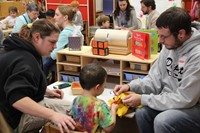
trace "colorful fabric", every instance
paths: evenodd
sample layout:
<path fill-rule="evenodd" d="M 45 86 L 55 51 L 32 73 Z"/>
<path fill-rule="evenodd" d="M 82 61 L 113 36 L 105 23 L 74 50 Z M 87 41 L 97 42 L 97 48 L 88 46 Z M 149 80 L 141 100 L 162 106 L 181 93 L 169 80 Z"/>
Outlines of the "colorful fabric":
<path fill-rule="evenodd" d="M 72 116 L 76 123 L 76 129 L 80 131 L 86 131 L 89 133 L 95 133 L 102 129 L 103 128 L 105 128 L 111 125 L 114 121 L 111 113 L 106 103 L 94 97 L 90 97 L 80 96 L 76 98 L 75 98 L 73 102 L 72 111 Z"/>

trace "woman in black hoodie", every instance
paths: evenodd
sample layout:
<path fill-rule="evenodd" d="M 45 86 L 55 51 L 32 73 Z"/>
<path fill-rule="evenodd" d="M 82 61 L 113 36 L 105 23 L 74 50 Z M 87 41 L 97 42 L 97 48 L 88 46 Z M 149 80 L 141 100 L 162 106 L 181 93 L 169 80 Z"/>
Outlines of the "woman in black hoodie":
<path fill-rule="evenodd" d="M 42 69 L 42 56 L 49 56 L 52 51 L 55 47 L 58 39 L 59 33 L 59 28 L 49 21 L 44 19 L 40 19 L 35 22 L 31 25 L 31 24 L 23 26 L 19 34 L 12 34 L 7 38 L 5 40 L 3 44 L 4 45 L 4 49 L 0 51 L 0 110 L 7 122 L 13 130 L 17 133 L 23 133 L 31 131 L 35 132 L 41 128 L 46 122 L 50 120 L 58 126 L 60 130 L 60 132 L 64 132 L 63 129 L 67 132 L 69 132 L 67 125 L 68 126 L 73 129 L 75 124 L 72 118 L 64 114 L 66 107 L 62 107 L 65 105 L 59 105 L 63 110 L 56 109 L 58 108 L 52 104 L 48 103 L 46 97 L 44 100 L 44 95 L 51 97 L 63 98 L 63 93 L 59 90 L 51 90 L 47 89 L 47 85 L 45 76 Z M 63 112 L 58 114 L 56 111 Z"/>

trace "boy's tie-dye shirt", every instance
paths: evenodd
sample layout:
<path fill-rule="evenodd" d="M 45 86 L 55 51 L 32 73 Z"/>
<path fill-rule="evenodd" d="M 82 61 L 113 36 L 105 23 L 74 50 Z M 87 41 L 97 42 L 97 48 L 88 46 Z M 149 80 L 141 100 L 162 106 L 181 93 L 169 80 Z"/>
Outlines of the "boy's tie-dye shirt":
<path fill-rule="evenodd" d="M 106 103 L 105 102 L 94 97 L 90 97 L 80 96 L 76 98 L 75 98 L 73 102 L 72 109 L 72 116 L 76 123 L 76 129 L 79 131 L 86 131 L 89 133 L 95 133 L 102 129 L 103 128 L 105 128 L 109 126 L 114 123 L 112 115 Z"/>

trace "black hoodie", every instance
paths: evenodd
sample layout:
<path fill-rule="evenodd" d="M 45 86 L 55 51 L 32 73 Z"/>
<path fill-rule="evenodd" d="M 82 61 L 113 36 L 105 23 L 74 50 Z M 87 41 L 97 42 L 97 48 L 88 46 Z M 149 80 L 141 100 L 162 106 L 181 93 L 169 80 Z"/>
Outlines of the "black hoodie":
<path fill-rule="evenodd" d="M 0 109 L 10 126 L 14 129 L 18 126 L 22 114 L 23 113 L 19 111 L 12 107 L 12 104 L 21 99 L 25 97 L 28 97 L 37 102 L 41 101 L 44 97 L 44 96 L 46 89 L 47 84 L 46 81 L 44 73 L 43 75 L 42 64 L 42 58 L 31 43 L 19 37 L 18 34 L 11 34 L 8 38 L 4 40 L 3 45 L 5 46 L 3 50 L 0 51 Z"/>

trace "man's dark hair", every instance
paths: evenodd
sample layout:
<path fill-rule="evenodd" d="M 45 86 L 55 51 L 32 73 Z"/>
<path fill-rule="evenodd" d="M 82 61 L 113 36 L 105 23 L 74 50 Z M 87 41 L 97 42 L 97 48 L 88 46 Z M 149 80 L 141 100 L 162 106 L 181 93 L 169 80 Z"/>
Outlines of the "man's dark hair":
<path fill-rule="evenodd" d="M 152 10 L 155 10 L 156 9 L 156 5 L 154 0 L 141 0 L 140 3 L 143 3 L 146 7 L 150 7 L 151 5 Z"/>
<path fill-rule="evenodd" d="M 46 12 L 46 16 L 54 17 L 55 15 L 55 10 L 51 9 L 48 9 Z"/>
<path fill-rule="evenodd" d="M 191 18 L 187 12 L 183 9 L 179 7 L 172 7 L 168 9 L 161 14 L 158 18 L 156 22 L 157 29 L 158 28 L 169 28 L 170 32 L 175 36 L 176 35 L 178 35 L 179 31 L 179 30 L 184 29 L 186 32 L 186 34 L 190 34 L 191 32 Z"/>
<path fill-rule="evenodd" d="M 81 69 L 79 77 L 80 77 L 80 83 L 83 89 L 88 90 L 89 90 L 99 84 L 100 85 L 102 85 L 105 81 L 107 77 L 107 73 L 105 69 L 102 67 L 96 64 L 88 64 L 86 65 Z"/>

